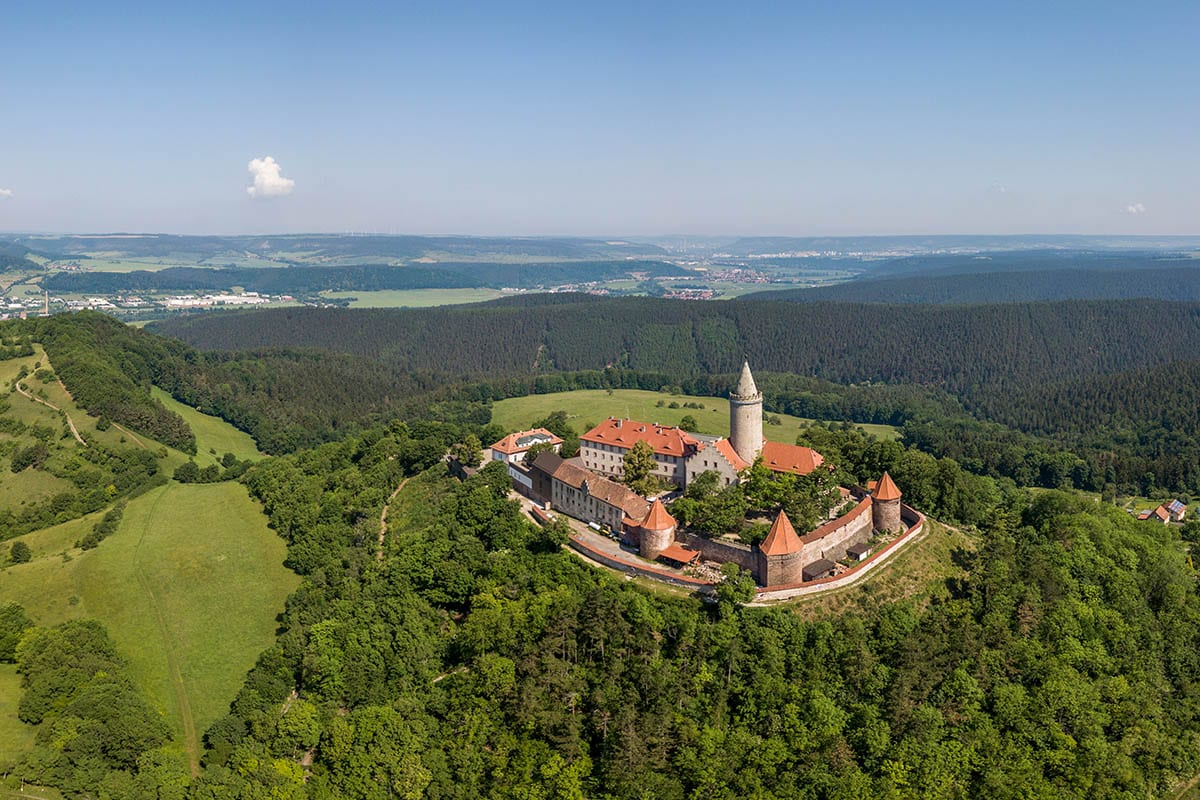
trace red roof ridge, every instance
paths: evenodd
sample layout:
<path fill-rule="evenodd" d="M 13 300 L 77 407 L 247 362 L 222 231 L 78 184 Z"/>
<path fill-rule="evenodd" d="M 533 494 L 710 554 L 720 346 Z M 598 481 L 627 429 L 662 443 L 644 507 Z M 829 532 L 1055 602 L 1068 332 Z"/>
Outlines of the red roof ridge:
<path fill-rule="evenodd" d="M 873 498 L 880 501 L 888 501 L 899 500 L 903 495 L 887 471 L 885 471 L 872 491 Z"/>
<path fill-rule="evenodd" d="M 767 555 L 783 555 L 798 552 L 803 549 L 803 544 L 787 516 L 785 512 L 781 510 L 775 520 L 767 536 L 759 546 L 761 551 Z"/>
<path fill-rule="evenodd" d="M 655 499 L 650 509 L 645 518 L 639 525 L 640 528 L 647 530 L 666 530 L 676 527 L 676 521 L 668 512 L 660 499 Z"/>

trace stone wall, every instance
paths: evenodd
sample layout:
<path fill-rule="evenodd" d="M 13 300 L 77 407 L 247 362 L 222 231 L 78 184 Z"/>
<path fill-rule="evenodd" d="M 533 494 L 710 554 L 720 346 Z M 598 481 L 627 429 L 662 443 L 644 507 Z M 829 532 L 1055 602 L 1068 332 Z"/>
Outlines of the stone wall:
<path fill-rule="evenodd" d="M 700 551 L 704 559 L 719 562 L 733 561 L 745 569 L 757 574 L 757 565 L 754 552 L 748 545 L 730 542 L 717 541 L 689 532 L 677 532 L 675 538 L 678 543 L 686 547 Z"/>
<path fill-rule="evenodd" d="M 872 527 L 871 498 L 865 496 L 850 512 L 802 536 L 801 539 L 804 544 L 803 561 L 806 565 L 821 558 L 837 561 L 845 557 L 847 548 L 853 544 L 865 542 L 870 539 Z"/>
<path fill-rule="evenodd" d="M 597 562 L 626 573 L 640 575 L 703 592 L 711 591 L 713 584 L 708 581 L 667 571 L 621 558 L 592 547 L 577 536 L 571 536 L 568 543 L 571 548 Z"/>

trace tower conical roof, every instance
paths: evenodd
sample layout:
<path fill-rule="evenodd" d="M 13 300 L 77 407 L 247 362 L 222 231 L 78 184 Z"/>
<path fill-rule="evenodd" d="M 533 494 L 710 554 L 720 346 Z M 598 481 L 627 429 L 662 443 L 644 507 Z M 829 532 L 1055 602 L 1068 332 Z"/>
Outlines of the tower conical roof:
<path fill-rule="evenodd" d="M 903 495 L 889 474 L 885 471 L 875 487 L 872 493 L 874 499 L 882 501 L 886 501 L 899 500 Z"/>
<path fill-rule="evenodd" d="M 803 544 L 793 527 L 785 512 L 781 510 L 767 536 L 760 545 L 760 551 L 769 556 L 780 555 L 798 552 L 803 548 Z"/>
<path fill-rule="evenodd" d="M 647 530 L 666 530 L 676 527 L 676 521 L 666 510 L 660 498 L 656 499 L 650 509 L 646 517 L 639 525 L 640 528 Z"/>
<path fill-rule="evenodd" d="M 748 360 L 744 360 L 738 384 L 734 393 L 740 397 L 751 397 L 757 395 L 758 391 L 749 366 Z"/>

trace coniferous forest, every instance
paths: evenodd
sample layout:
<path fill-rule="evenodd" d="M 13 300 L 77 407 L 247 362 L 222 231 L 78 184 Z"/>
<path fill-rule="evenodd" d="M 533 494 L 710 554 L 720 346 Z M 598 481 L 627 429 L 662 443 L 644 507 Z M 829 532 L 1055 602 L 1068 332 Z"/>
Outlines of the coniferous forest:
<path fill-rule="evenodd" d="M 898 425 L 900 441 L 879 440 L 849 425 L 813 426 L 801 437 L 853 481 L 891 472 L 912 504 L 967 536 L 972 545 L 952 550 L 953 574 L 908 597 L 866 599 L 826 613 L 746 606 L 734 586 L 709 601 L 647 590 L 584 564 L 563 549 L 560 531 L 535 526 L 507 496 L 508 476 L 495 466 L 461 483 L 447 474 L 442 454 L 472 436 L 487 443 L 505 432 L 490 424 L 490 402 L 505 396 L 607 386 L 723 394 L 733 379 L 699 365 L 727 367 L 752 331 L 777 327 L 801 338 L 813 323 L 785 316 L 742 322 L 740 305 L 715 316 L 698 306 L 665 305 L 639 328 L 624 305 L 558 298 L 554 302 L 400 314 L 297 312 L 212 318 L 175 328 L 194 342 L 219 346 L 222 327 L 252 349 L 199 350 L 92 313 L 5 324 L 4 337 L 39 341 L 81 406 L 142 432 L 187 444 L 191 429 L 150 397 L 152 384 L 251 433 L 273 457 L 236 473 L 287 544 L 287 565 L 304 578 L 280 618 L 275 644 L 262 653 L 225 715 L 204 732 L 201 769 L 191 778 L 163 754 L 164 733 L 102 628 L 90 623 L 38 628 L 19 607 L 0 608 L 0 660 L 15 661 L 23 677 L 22 719 L 40 723 L 35 747 L 12 774 L 83 798 L 736 798 L 1136 798 L 1169 795 L 1200 771 L 1200 599 L 1183 529 L 1146 523 L 1072 491 L 1032 491 L 1112 483 L 1127 472 L 1174 463 L 1144 446 L 1160 423 L 1188 448 L 1186 371 L 1170 386 L 1147 377 L 1195 337 L 1194 308 L 1149 304 L 1092 304 L 922 313 L 931 351 L 895 363 L 888 378 L 860 374 L 900 354 L 895 337 L 914 321 L 883 313 L 865 331 L 847 308 L 822 309 L 820 319 L 840 318 L 848 334 L 840 349 L 760 342 L 761 387 L 773 411 Z M 567 337 L 603 315 L 631 348 L 604 362 L 612 342 Z M 1017 347 L 1033 332 L 1062 338 L 1062 352 L 1085 354 L 1052 385 L 1060 348 Z M 377 553 L 380 510 L 401 482 L 381 556 Z M 416 366 L 419 348 L 444 340 L 441 364 Z M 1022 404 L 1081 406 L 1020 420 Z M 1162 398 L 1122 404 L 1138 385 L 1160 386 Z M 1101 426 L 1146 437 L 1110 441 L 1101 459 Z M 679 355 L 651 369 L 646 357 L 654 349 Z M 808 368 L 786 367 L 804 352 Z"/>

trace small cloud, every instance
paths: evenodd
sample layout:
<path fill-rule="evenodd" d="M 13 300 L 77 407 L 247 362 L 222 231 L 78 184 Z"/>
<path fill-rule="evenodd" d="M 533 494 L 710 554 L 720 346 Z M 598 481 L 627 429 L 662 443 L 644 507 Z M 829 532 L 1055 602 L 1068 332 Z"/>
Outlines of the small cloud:
<path fill-rule="evenodd" d="M 1003 184 L 998 182 L 994 182 L 990 185 L 989 190 L 993 192 L 1003 194 L 1007 192 L 1007 187 Z"/>
<path fill-rule="evenodd" d="M 281 166 L 270 156 L 251 160 L 248 165 L 248 171 L 253 177 L 253 185 L 247 187 L 247 192 L 251 197 L 262 198 L 283 196 L 291 193 L 295 184 L 294 180 L 286 178 L 281 175 Z"/>
<path fill-rule="evenodd" d="M 12 197 L 14 193 L 12 189 L 4 188 L 0 188 L 0 197 Z"/>
<path fill-rule="evenodd" d="M 1146 208 L 1141 202 L 1127 205 L 1124 209 L 1125 213 L 1132 215 L 1140 215 L 1146 213 Z"/>

